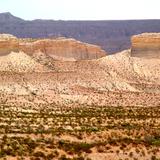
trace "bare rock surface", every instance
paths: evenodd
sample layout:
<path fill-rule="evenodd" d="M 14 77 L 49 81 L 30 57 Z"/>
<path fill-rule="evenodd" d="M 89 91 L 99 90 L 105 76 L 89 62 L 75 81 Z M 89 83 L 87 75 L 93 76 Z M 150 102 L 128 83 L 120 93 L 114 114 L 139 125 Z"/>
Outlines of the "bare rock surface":
<path fill-rule="evenodd" d="M 61 60 L 68 61 L 79 60 L 96 59 L 102 57 L 106 55 L 106 52 L 103 50 L 98 46 L 80 42 L 81 41 L 77 41 L 74 39 L 59 38 L 55 39 L 18 39 L 15 37 L 11 35 L 5 34 L 1 35 L 0 36 L 0 55 L 4 55 L 8 54 L 12 51 L 21 51 L 26 53 L 30 55 L 41 52 L 55 59 L 56 60 Z"/>
<path fill-rule="evenodd" d="M 0 82 L 1 86 L 0 88 L 0 92 L 5 94 L 11 98 L 7 98 L 7 103 L 13 103 L 12 99 L 15 97 L 14 102 L 19 103 L 30 103 L 34 104 L 39 103 L 55 103 L 61 105 L 85 105 L 110 105 L 115 106 L 119 105 L 126 106 L 158 106 L 160 97 L 160 59 L 146 59 L 130 57 L 130 50 L 128 50 L 111 56 L 107 56 L 96 60 L 80 61 L 56 61 L 52 62 L 53 67 L 50 67 L 51 71 L 38 73 L 39 72 L 18 72 L 13 74 L 13 72 L 1 72 Z M 4 94 L 0 99 L 4 99 Z M 38 62 L 36 60 L 36 65 Z"/>
<path fill-rule="evenodd" d="M 132 56 L 137 57 L 154 58 L 160 58 L 160 33 L 145 33 L 137 35 L 136 35 L 132 37 L 131 41 L 132 43 Z"/>
<path fill-rule="evenodd" d="M 130 48 L 131 43 L 130 42 L 130 36 L 146 32 L 160 32 L 160 19 L 152 20 L 113 20 L 91 21 L 71 21 L 47 20 L 39 19 L 30 21 L 22 19 L 11 14 L 7 12 L 8 13 L 0 13 L 0 33 L 9 33 L 22 38 L 26 37 L 27 38 L 35 38 L 60 37 L 58 36 L 65 37 L 72 37 L 83 42 L 99 45 L 110 54 L 111 53 L 116 53 Z"/>
<path fill-rule="evenodd" d="M 102 106 L 106 105 L 113 106 L 160 106 L 160 58 L 155 58 L 132 57 L 132 50 L 126 50 L 117 54 L 103 57 L 98 59 L 70 61 L 62 60 L 55 61 L 54 57 L 48 54 L 52 52 L 43 52 L 40 47 L 44 45 L 40 45 L 37 49 L 40 48 L 35 53 L 29 54 L 22 52 L 13 52 L 7 55 L 0 57 L 0 98 L 2 102 L 13 104 L 25 103 L 34 105 L 39 103 L 44 104 L 55 103 L 59 105 L 97 105 Z M 44 42 L 43 40 L 31 42 L 31 46 L 34 43 Z M 64 43 L 69 41 L 63 39 Z"/>
<path fill-rule="evenodd" d="M 105 51 L 104 51 L 99 47 L 94 45 L 86 44 L 88 43 L 83 43 L 74 39 L 58 38 L 56 39 L 50 39 L 38 40 L 34 42 L 28 42 L 20 43 L 20 50 L 21 50 L 27 53 L 32 54 L 38 51 L 40 51 L 52 57 L 57 60 L 79 60 L 96 59 L 102 57 L 106 55 Z"/>
<path fill-rule="evenodd" d="M 18 48 L 19 44 L 18 40 L 15 36 L 7 34 L 0 34 L 0 55 L 4 55 L 8 54 L 12 51 L 18 51 Z"/>

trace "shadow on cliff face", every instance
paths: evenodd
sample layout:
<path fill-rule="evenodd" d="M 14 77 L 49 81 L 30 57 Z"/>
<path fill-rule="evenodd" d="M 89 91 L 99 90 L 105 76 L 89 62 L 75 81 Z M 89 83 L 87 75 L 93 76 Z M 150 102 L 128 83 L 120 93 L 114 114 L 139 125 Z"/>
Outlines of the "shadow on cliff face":
<path fill-rule="evenodd" d="M 19 39 L 11 35 L 3 34 L 1 35 L 0 36 L 0 55 L 4 55 L 8 54 L 13 51 L 13 52 L 17 52 L 22 51 L 31 56 L 36 53 L 42 53 L 53 58 L 55 60 L 66 60 L 70 61 L 79 60 L 83 60 L 96 59 L 101 57 L 106 56 L 106 52 L 99 47 L 100 46 L 93 45 L 86 43 L 81 42 L 74 39 L 61 38 L 57 39 L 29 39 L 31 40 L 25 39 Z"/>

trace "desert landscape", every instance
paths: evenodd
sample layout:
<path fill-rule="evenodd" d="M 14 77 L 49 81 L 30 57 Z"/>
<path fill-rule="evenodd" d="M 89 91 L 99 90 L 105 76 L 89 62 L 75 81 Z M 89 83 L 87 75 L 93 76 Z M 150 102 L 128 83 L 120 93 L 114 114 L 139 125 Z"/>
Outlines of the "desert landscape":
<path fill-rule="evenodd" d="M 111 55 L 99 46 L 87 43 L 71 38 L 60 37 L 56 38 L 21 38 L 8 34 L 1 34 L 0 37 L 0 144 L 0 159 L 14 160 L 18 159 L 35 160 L 39 160 L 43 159 L 50 160 L 116 160 L 156 160 L 160 159 L 160 33 L 145 33 L 132 36 L 130 49 Z"/>
<path fill-rule="evenodd" d="M 8 33 L 16 36 L 20 38 L 55 38 L 62 37 L 73 38 L 83 42 L 94 44 L 101 46 L 104 50 L 110 54 L 116 53 L 130 48 L 131 44 L 130 38 L 131 36 L 146 32 L 160 32 L 160 19 L 152 19 L 130 20 L 87 20 L 89 21 L 83 20 L 79 20 L 75 21 L 71 20 L 47 20 L 43 19 L 27 20 L 20 18 L 9 12 L 0 13 L 0 33 Z"/>

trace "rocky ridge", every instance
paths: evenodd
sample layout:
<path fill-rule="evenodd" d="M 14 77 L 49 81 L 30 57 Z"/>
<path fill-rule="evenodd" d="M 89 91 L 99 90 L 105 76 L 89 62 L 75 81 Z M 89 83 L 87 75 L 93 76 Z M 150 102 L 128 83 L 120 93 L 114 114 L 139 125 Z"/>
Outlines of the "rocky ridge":
<path fill-rule="evenodd" d="M 0 56 L 0 71 L 3 72 L 3 71 L 6 72 L 28 72 L 26 73 L 31 72 L 47 72 L 51 71 L 47 66 L 43 65 L 42 65 L 35 60 L 30 56 L 26 54 L 23 52 L 12 52 L 9 54 L 4 56 Z"/>
<path fill-rule="evenodd" d="M 0 34 L 0 55 L 5 55 L 11 53 L 13 51 L 18 52 L 18 48 L 19 44 L 18 40 L 15 36 L 8 34 Z"/>
<path fill-rule="evenodd" d="M 51 57 L 56 60 L 79 60 L 96 59 L 102 57 L 106 55 L 106 52 L 103 50 L 98 46 L 93 45 L 85 43 L 83 43 L 74 39 L 59 38 L 55 39 L 19 39 L 11 35 L 7 35 L 3 34 L 4 35 L 0 35 L 0 55 L 4 55 L 8 54 L 12 51 L 16 52 L 20 51 L 21 52 L 25 52 L 26 54 L 33 55 L 33 54 L 41 52 Z"/>
<path fill-rule="evenodd" d="M 145 32 L 160 32 L 160 20 L 120 20 L 88 21 L 67 21 L 59 20 L 61 21 L 49 20 L 45 20 L 39 19 L 31 21 L 21 19 L 15 16 L 10 13 L 0 13 L 0 33 L 9 33 L 21 38 L 36 38 L 59 37 L 71 37 L 75 39 L 80 41 L 98 45 L 102 47 L 108 53 L 116 53 L 130 48 L 131 43 L 130 42 L 130 36 L 138 34 Z"/>
<path fill-rule="evenodd" d="M 133 36 L 131 40 L 132 45 L 131 54 L 131 55 L 135 57 L 156 58 L 160 58 L 160 33 L 144 33 L 142 34 Z"/>
<path fill-rule="evenodd" d="M 27 54 L 23 52 L 17 53 L 12 53 L 4 57 L 1 57 L 0 63 L 2 64 L 1 69 L 0 85 L 1 100 L 11 104 L 13 103 L 13 98 L 15 103 L 27 103 L 30 105 L 40 103 L 44 104 L 49 103 L 55 103 L 61 105 L 97 105 L 104 106 L 102 105 L 120 106 L 156 106 L 160 105 L 160 58 L 152 58 L 132 57 L 132 50 L 127 50 L 116 54 L 103 57 L 98 59 L 74 61 L 61 61 L 63 60 L 56 61 L 50 56 L 40 51 L 37 52 L 32 55 Z M 25 66 L 24 68 L 18 63 L 24 61 Z M 18 64 L 22 70 L 16 70 Z M 5 69 L 10 66 L 9 70 Z M 10 64 L 5 67 L 8 62 Z M 11 68 L 12 70 L 8 73 Z M 34 70 L 30 69 L 34 68 Z"/>

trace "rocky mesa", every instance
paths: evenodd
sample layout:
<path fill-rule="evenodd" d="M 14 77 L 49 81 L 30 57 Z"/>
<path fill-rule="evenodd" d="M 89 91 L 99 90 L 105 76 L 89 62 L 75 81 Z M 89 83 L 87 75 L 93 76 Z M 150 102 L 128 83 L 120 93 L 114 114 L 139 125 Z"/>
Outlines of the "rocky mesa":
<path fill-rule="evenodd" d="M 8 34 L 0 34 L 0 55 L 5 55 L 11 53 L 13 50 L 13 52 L 17 52 L 19 47 L 19 43 L 17 38 L 15 36 Z"/>
<path fill-rule="evenodd" d="M 69 61 L 76 60 L 85 60 L 101 58 L 101 57 L 106 56 L 106 52 L 103 50 L 98 46 L 85 43 L 78 41 L 74 39 L 61 38 L 53 39 L 19 39 L 11 35 L 6 34 L 2 34 L 1 36 L 0 34 L 0 55 L 4 55 L 8 54 L 13 51 L 16 52 L 24 52 L 30 55 L 41 52 L 44 53 L 49 56 L 56 60 L 65 60 Z"/>
<path fill-rule="evenodd" d="M 137 57 L 152 58 L 160 58 L 160 33 L 144 33 L 142 34 L 136 35 L 131 38 L 132 47 L 131 50 L 131 54 L 133 57 Z"/>
<path fill-rule="evenodd" d="M 45 39 L 38 40 L 28 39 L 23 40 L 23 39 L 18 40 L 18 52 L 11 52 L 10 54 L 0 57 L 0 95 L 1 101 L 9 100 L 5 103 L 11 103 L 12 99 L 16 103 L 22 102 L 30 104 L 30 102 L 26 97 L 33 98 L 35 104 L 37 104 L 43 100 L 43 103 L 54 103 L 62 105 L 76 105 L 91 105 L 93 104 L 103 106 L 159 106 L 160 92 L 160 59 L 158 58 L 142 58 L 142 56 L 136 57 L 132 55 L 133 49 L 132 45 L 132 50 L 128 50 L 115 54 L 96 59 L 88 60 L 90 58 L 86 57 L 84 61 L 82 57 L 73 57 L 78 55 L 78 53 L 71 55 L 76 47 L 72 47 L 66 43 L 68 43 L 76 40 L 60 39 L 51 40 Z M 57 57 L 68 61 L 54 60 L 56 56 L 53 51 L 59 52 Z M 83 51 L 80 44 L 76 51 L 84 55 Z M 59 49 L 60 42 L 62 43 L 65 51 L 64 53 Z M 145 57 L 147 52 L 139 50 L 139 52 Z M 146 45 L 147 49 L 152 51 L 152 47 Z M 93 51 L 87 48 L 90 56 Z M 76 61 L 69 61 L 67 59 L 76 59 Z M 56 45 L 57 44 L 57 50 L 52 50 Z M 97 57 L 101 57 L 101 51 Z M 12 98 L 6 98 L 6 96 L 12 96 Z M 50 45 L 46 42 L 50 41 Z M 84 44 L 80 42 L 74 42 L 78 43 Z M 69 46 L 74 49 L 70 49 Z M 19 98 L 23 98 L 20 101 Z"/>

